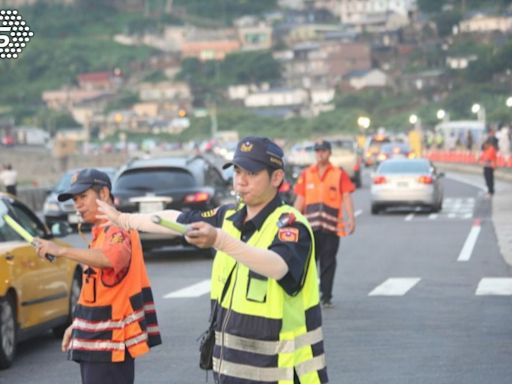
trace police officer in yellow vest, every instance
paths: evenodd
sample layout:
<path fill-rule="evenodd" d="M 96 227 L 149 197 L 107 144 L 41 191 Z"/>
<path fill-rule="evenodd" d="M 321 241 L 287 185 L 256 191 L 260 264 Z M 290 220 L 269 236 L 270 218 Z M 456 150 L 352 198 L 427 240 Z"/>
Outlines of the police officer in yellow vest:
<path fill-rule="evenodd" d="M 211 305 L 216 307 L 216 338 L 213 361 L 214 377 L 217 383 L 230 384 L 234 383 L 253 384 L 265 382 L 284 384 L 316 384 L 328 382 L 323 342 L 321 314 L 312 231 L 306 219 L 294 208 L 283 203 L 277 191 L 284 178 L 283 149 L 267 138 L 259 137 L 246 137 L 239 142 L 232 162 L 224 167 L 234 166 L 234 189 L 244 203 L 240 206 L 225 205 L 208 212 L 181 212 L 169 210 L 154 213 L 166 218 L 189 224 L 186 241 L 202 248 L 213 247 L 216 253 L 212 269 Z M 130 214 L 120 213 L 104 204 L 101 209 L 107 218 L 123 227 L 162 233 L 167 230 L 151 222 L 151 214 Z M 227 283 L 226 294 L 221 298 L 223 290 Z"/>
<path fill-rule="evenodd" d="M 92 232 L 92 240 L 88 249 L 67 248 L 42 239 L 37 239 L 37 250 L 40 257 L 50 254 L 71 259 L 84 265 L 81 294 L 75 310 L 72 325 L 66 330 L 62 343 L 62 351 L 68 351 L 70 359 L 80 363 L 82 384 L 129 384 L 134 382 L 134 359 L 148 352 L 150 348 L 161 343 L 153 297 L 145 267 L 138 233 L 133 230 L 128 231 L 113 225 L 106 226 L 104 221 L 98 217 L 98 200 L 107 205 L 112 205 L 111 183 L 107 174 L 96 169 L 82 169 L 72 176 L 70 188 L 58 196 L 59 201 L 73 199 L 75 207 L 85 222 L 93 224 Z"/>

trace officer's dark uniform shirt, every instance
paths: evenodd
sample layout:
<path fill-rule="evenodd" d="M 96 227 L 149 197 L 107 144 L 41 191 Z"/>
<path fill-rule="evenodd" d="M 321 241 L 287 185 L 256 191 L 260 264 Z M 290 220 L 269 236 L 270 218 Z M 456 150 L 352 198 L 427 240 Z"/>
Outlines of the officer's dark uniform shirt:
<path fill-rule="evenodd" d="M 294 228 L 299 231 L 297 238 L 287 239 L 288 241 L 280 240 L 279 231 L 268 249 L 273 251 L 280 255 L 286 263 L 289 269 L 287 274 L 278 282 L 285 291 L 290 295 L 296 294 L 301 287 L 301 283 L 304 273 L 307 269 L 308 256 L 310 252 L 311 238 L 307 228 L 300 222 L 294 221 L 286 225 L 287 228 Z M 266 218 L 283 203 L 278 193 L 273 200 L 268 203 L 255 217 L 250 220 L 244 222 L 247 215 L 247 210 L 245 206 L 230 216 L 225 220 L 231 220 L 236 228 L 241 232 L 241 240 L 246 243 L 256 231 L 261 228 Z M 184 224 L 200 221 L 206 222 L 217 228 L 221 228 L 227 209 L 234 209 L 234 205 L 224 205 L 215 210 L 203 212 L 199 211 L 192 211 L 183 213 L 178 217 L 177 221 Z M 279 225 L 276 221 L 275 226 Z"/>

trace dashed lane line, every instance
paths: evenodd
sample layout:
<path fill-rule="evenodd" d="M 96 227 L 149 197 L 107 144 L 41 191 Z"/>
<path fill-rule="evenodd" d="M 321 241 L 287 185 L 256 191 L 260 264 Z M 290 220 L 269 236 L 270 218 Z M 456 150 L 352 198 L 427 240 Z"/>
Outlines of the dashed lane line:
<path fill-rule="evenodd" d="M 472 227 L 468 235 L 461 251 L 458 257 L 457 261 L 463 262 L 468 261 L 471 257 L 472 253 L 477 241 L 479 234 L 481 230 L 481 224 L 479 219 L 475 219 Z"/>
<path fill-rule="evenodd" d="M 476 290 L 475 295 L 480 296 L 512 296 L 512 278 L 482 278 Z"/>
<path fill-rule="evenodd" d="M 177 298 L 190 298 L 197 297 L 201 296 L 210 292 L 210 279 L 208 279 L 200 282 L 178 290 L 170 292 L 162 297 L 166 299 Z"/>
<path fill-rule="evenodd" d="M 420 278 L 389 278 L 383 283 L 378 286 L 367 295 L 369 296 L 403 296 L 421 280 Z"/>

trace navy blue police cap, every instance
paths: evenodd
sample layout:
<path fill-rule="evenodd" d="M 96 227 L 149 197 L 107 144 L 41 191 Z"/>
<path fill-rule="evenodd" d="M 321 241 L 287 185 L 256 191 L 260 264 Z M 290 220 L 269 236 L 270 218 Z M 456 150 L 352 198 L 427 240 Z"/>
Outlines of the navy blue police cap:
<path fill-rule="evenodd" d="M 239 141 L 232 161 L 225 164 L 223 167 L 225 169 L 233 165 L 235 165 L 245 170 L 252 172 L 258 172 L 265 168 L 276 169 L 284 169 L 283 151 L 278 145 L 268 138 L 262 137 L 248 136 Z"/>
<path fill-rule="evenodd" d="M 67 190 L 63 192 L 58 195 L 58 201 L 65 201 L 70 199 L 74 196 L 82 193 L 89 189 L 95 185 L 100 186 L 104 186 L 111 190 L 111 182 L 109 176 L 105 173 L 96 169 L 92 168 L 85 168 L 72 175 L 71 180 L 71 185 Z"/>
<path fill-rule="evenodd" d="M 325 140 L 323 140 L 316 142 L 314 145 L 314 149 L 315 151 L 322 150 L 326 150 L 331 151 L 331 144 L 329 141 Z"/>

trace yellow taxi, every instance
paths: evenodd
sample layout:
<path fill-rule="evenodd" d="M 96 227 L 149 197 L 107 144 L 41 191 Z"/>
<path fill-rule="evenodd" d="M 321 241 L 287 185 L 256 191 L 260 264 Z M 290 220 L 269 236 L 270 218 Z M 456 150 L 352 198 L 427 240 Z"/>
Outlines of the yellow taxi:
<path fill-rule="evenodd" d="M 3 215 L 8 214 L 33 236 L 48 239 L 55 237 L 28 207 L 8 194 L 0 193 L 0 369 L 8 368 L 14 360 L 17 343 L 45 330 L 52 329 L 56 336 L 61 336 L 71 320 L 73 311 L 79 296 L 81 285 L 81 269 L 78 264 L 63 258 L 57 258 L 53 263 L 38 257 L 33 247 L 19 236 L 3 219 Z M 61 244 L 65 244 L 61 240 L 54 239 Z"/>

